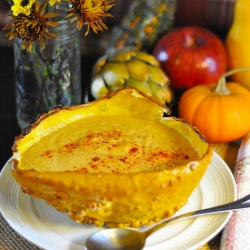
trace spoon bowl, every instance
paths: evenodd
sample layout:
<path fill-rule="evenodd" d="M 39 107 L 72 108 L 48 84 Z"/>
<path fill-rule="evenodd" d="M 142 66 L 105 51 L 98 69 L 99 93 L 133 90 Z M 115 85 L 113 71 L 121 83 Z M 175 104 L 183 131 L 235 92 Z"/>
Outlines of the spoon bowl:
<path fill-rule="evenodd" d="M 128 228 L 120 229 L 115 228 L 113 229 L 109 229 L 100 231 L 96 233 L 95 233 L 88 238 L 86 244 L 88 250 L 109 250 L 124 249 L 135 250 L 142 249 L 145 244 L 145 234 L 136 230 Z"/>
<path fill-rule="evenodd" d="M 159 222 L 147 229 L 143 231 L 139 231 L 134 229 L 128 228 L 117 228 L 102 230 L 91 235 L 87 239 L 85 245 L 88 250 L 138 250 L 143 248 L 145 244 L 147 237 L 154 232 L 160 228 L 173 221 L 177 222 L 186 219 L 200 216 L 225 212 L 242 209 L 243 208 L 250 208 L 250 202 L 246 202 L 250 199 L 250 194 L 238 200 L 218 206 L 213 207 L 186 213 L 181 215 L 168 218 Z"/>

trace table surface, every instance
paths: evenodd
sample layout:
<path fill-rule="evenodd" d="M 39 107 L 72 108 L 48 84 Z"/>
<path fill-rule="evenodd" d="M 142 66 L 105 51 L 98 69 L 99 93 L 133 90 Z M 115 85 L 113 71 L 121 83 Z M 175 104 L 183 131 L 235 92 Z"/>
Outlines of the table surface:
<path fill-rule="evenodd" d="M 15 106 L 14 67 L 13 68 L 14 62 L 13 50 L 11 46 L 0 46 L 0 118 L 0 139 L 1 137 L 0 146 L 0 171 L 12 153 L 11 148 L 13 144 L 15 136 L 20 135 L 20 130 L 16 121 Z M 22 245 L 22 249 L 39 249 L 24 239 L 12 230 L 0 214 L 0 249 L 19 249 L 20 244 Z M 227 144 L 213 145 L 216 152 L 220 154 L 222 158 L 226 161 L 230 168 L 233 169 L 235 162 L 238 149 L 238 143 L 234 144 Z M 82 64 L 82 79 L 83 89 L 89 89 L 90 73 L 94 63 L 97 58 L 89 57 L 84 57 Z M 217 237 L 200 249 L 218 249 L 219 239 L 219 235 Z M 91 98 L 87 93 L 87 91 L 83 91 L 83 100 Z"/>

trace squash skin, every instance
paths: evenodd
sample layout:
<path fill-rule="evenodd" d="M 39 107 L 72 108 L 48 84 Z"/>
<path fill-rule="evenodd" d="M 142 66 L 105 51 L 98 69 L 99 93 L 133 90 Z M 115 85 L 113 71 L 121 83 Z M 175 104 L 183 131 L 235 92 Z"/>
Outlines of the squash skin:
<path fill-rule="evenodd" d="M 62 212 L 67 212 L 72 219 L 77 222 L 92 224 L 99 226 L 105 225 L 109 227 L 125 227 L 130 226 L 135 227 L 139 227 L 143 225 L 149 225 L 162 219 L 171 216 L 188 202 L 188 198 L 203 176 L 210 161 L 211 151 L 209 151 L 202 161 L 192 166 L 183 166 L 176 171 L 171 170 L 160 172 L 155 172 L 120 175 L 122 174 L 115 175 L 71 173 L 61 172 L 63 173 L 40 173 L 29 171 L 18 171 L 14 168 L 13 174 L 16 180 L 21 184 L 23 191 L 38 198 L 45 199 L 46 202 Z"/>
<path fill-rule="evenodd" d="M 182 120 L 172 117 L 162 117 L 166 108 L 151 100 L 133 89 L 123 89 L 108 98 L 100 99 L 91 104 L 69 108 L 58 109 L 42 116 L 27 132 L 16 139 L 14 150 L 12 173 L 24 192 L 42 199 L 60 211 L 67 212 L 72 219 L 78 222 L 94 224 L 99 226 L 106 225 L 110 227 L 140 226 L 150 224 L 163 218 L 170 216 L 187 203 L 189 197 L 198 184 L 205 172 L 211 160 L 212 154 L 211 148 L 198 131 Z M 177 132 L 197 150 L 198 159 L 187 159 L 186 163 L 172 168 L 165 167 L 160 170 L 140 171 L 127 173 L 87 172 L 79 170 L 75 171 L 60 171 L 60 165 L 57 172 L 49 168 L 49 158 L 45 167 L 40 169 L 35 166 L 31 167 L 22 166 L 22 157 L 27 150 L 32 147 L 46 134 L 53 133 L 64 125 L 87 116 L 92 116 L 94 113 L 100 115 L 101 119 L 110 114 L 121 114 L 132 117 L 140 117 L 143 126 L 147 119 L 167 127 Z"/>
<path fill-rule="evenodd" d="M 199 129 L 200 133 L 203 134 L 208 141 L 214 143 L 219 143 L 230 142 L 242 138 L 250 129 L 250 93 L 247 89 L 235 82 L 228 82 L 226 86 L 230 93 L 231 94 L 220 94 L 214 92 L 216 85 L 212 84 L 205 86 L 200 85 L 189 89 L 181 96 L 178 107 L 179 116 L 187 120 L 191 124 Z"/>

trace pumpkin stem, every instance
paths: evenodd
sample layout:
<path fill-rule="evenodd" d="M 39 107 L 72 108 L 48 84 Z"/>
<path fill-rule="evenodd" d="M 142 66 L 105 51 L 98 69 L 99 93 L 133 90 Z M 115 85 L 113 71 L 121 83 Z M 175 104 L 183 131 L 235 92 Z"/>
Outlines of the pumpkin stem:
<path fill-rule="evenodd" d="M 235 73 L 237 73 L 241 71 L 250 71 L 250 68 L 236 68 L 238 69 L 234 69 L 229 71 L 222 75 L 218 82 L 216 87 L 214 91 L 215 92 L 219 94 L 224 95 L 230 94 L 230 92 L 226 86 L 226 77 L 227 77 Z"/>
<path fill-rule="evenodd" d="M 226 75 L 223 75 L 219 80 L 214 91 L 216 93 L 222 95 L 226 95 L 230 94 L 230 92 L 227 87 L 226 84 Z"/>

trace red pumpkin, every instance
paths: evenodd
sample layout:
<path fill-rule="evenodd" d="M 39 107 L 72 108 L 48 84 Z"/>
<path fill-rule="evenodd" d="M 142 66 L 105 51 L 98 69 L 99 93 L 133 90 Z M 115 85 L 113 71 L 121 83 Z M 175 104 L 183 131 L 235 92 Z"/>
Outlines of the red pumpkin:
<path fill-rule="evenodd" d="M 163 69 L 170 78 L 173 89 L 182 90 L 198 84 L 208 84 L 212 82 L 217 82 L 222 74 L 225 73 L 227 66 L 227 56 L 224 44 L 222 42 L 216 35 L 204 28 L 191 26 L 189 27 L 185 27 L 173 30 L 162 37 L 157 44 L 153 52 L 154 56 L 159 60 Z"/>

